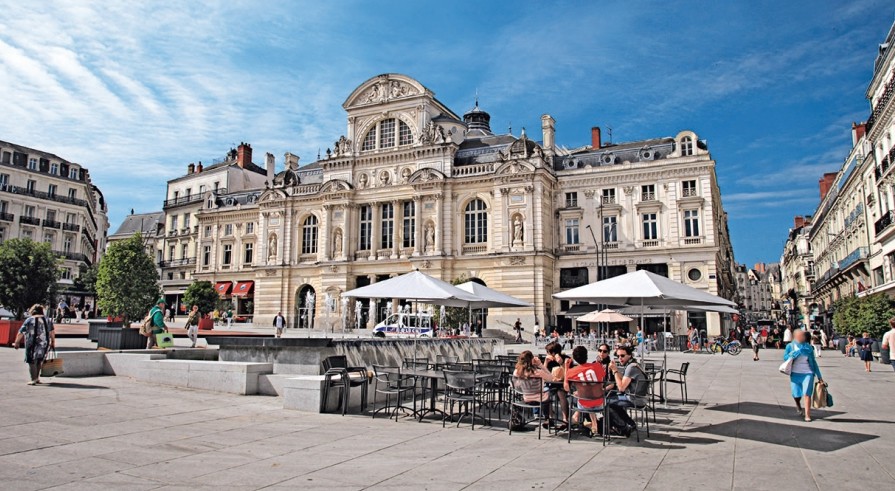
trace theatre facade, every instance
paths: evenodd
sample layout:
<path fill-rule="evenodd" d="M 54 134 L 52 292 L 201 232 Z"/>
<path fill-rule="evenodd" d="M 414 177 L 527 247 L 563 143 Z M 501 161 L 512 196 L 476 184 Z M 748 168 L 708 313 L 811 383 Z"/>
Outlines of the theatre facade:
<path fill-rule="evenodd" d="M 471 279 L 534 304 L 528 309 L 491 309 L 483 319 L 487 327 L 508 330 L 518 316 L 529 329 L 535 324 L 573 326 L 575 316 L 592 308 L 553 300 L 554 292 L 643 268 L 721 296 L 733 299 L 732 252 L 713 161 L 703 141 L 689 130 L 670 137 L 619 144 L 603 143 L 598 127 L 583 135 L 587 143 L 572 149 L 556 146 L 555 119 L 543 114 L 539 134 L 495 134 L 490 128 L 490 115 L 476 104 L 461 117 L 436 99 L 435 94 L 414 79 L 400 74 L 383 74 L 367 80 L 349 95 L 343 106 L 347 114 L 347 130 L 318 161 L 302 166 L 297 156 L 286 153 L 285 168 L 261 189 L 234 193 L 207 192 L 200 212 L 196 278 L 212 281 L 226 294 L 239 284 L 242 311 L 260 325 L 268 325 L 280 310 L 294 327 L 341 328 L 343 318 L 349 327 L 370 327 L 383 316 L 391 299 L 363 303 L 360 309 L 341 299 L 340 293 L 416 269 L 447 281 Z M 688 319 L 684 313 L 672 317 L 678 330 L 690 322 L 705 324 L 710 333 L 721 331 L 723 316 L 709 313 Z M 267 154 L 268 168 L 275 157 Z"/>

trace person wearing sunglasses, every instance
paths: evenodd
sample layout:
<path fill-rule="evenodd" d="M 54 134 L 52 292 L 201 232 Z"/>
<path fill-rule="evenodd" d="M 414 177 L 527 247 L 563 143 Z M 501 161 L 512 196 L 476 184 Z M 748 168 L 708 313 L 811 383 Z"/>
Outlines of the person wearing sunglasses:
<path fill-rule="evenodd" d="M 617 363 L 614 359 L 609 365 L 610 373 L 610 380 L 614 380 L 616 389 L 607 399 L 610 408 L 614 414 L 624 421 L 628 435 L 636 428 L 635 422 L 627 413 L 627 408 L 638 406 L 646 403 L 646 395 L 634 393 L 634 387 L 646 387 L 647 376 L 633 357 L 633 349 L 629 346 L 616 346 Z M 634 381 L 644 381 L 636 383 Z"/>

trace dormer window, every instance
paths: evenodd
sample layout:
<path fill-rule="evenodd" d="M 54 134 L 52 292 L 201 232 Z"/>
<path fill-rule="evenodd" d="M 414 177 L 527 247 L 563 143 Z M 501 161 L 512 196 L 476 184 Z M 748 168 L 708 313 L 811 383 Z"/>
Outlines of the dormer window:
<path fill-rule="evenodd" d="M 362 143 L 361 150 L 366 151 L 377 149 L 382 149 L 393 148 L 397 145 L 402 146 L 411 144 L 413 141 L 412 132 L 409 126 L 405 123 L 395 118 L 389 118 L 381 121 L 368 131 Z"/>
<path fill-rule="evenodd" d="M 693 155 L 693 142 L 691 136 L 684 136 L 681 141 L 681 156 L 689 156 Z"/>

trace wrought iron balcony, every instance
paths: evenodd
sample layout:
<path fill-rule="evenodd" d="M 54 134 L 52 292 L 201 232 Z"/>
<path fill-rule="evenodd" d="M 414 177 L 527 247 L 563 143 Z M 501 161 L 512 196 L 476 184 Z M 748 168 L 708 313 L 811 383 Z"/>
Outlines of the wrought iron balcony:
<path fill-rule="evenodd" d="M 40 219 L 32 216 L 20 216 L 19 218 L 19 222 L 25 224 L 36 225 L 40 225 Z"/>
<path fill-rule="evenodd" d="M 14 215 L 10 213 L 2 212 L 0 212 L 0 220 L 11 222 L 15 221 L 14 220 Z"/>
<path fill-rule="evenodd" d="M 51 228 L 60 229 L 62 225 L 61 222 L 54 220 L 50 220 L 44 219 L 42 222 L 43 226 Z"/>
<path fill-rule="evenodd" d="M 893 221 L 895 221 L 895 213 L 890 210 L 881 216 L 881 218 L 876 221 L 874 227 L 876 236 L 878 236 L 892 225 Z"/>
<path fill-rule="evenodd" d="M 64 229 L 63 230 L 76 232 L 80 231 L 80 225 L 76 224 L 68 223 L 63 223 L 62 227 Z"/>

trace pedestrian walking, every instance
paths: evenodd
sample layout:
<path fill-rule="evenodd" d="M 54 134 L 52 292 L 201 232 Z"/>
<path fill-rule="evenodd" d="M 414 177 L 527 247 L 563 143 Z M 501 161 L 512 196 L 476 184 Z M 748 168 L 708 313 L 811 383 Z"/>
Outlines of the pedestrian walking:
<path fill-rule="evenodd" d="M 761 336 L 754 326 L 750 328 L 749 339 L 752 346 L 753 354 L 753 361 L 759 361 L 759 350 L 761 346 Z"/>
<path fill-rule="evenodd" d="M 228 308 L 226 312 L 227 326 L 229 328 L 232 326 L 233 314 L 232 308 Z"/>
<path fill-rule="evenodd" d="M 697 352 L 699 349 L 699 337 L 698 333 L 694 327 L 690 324 L 687 334 L 690 344 L 690 350 L 693 352 Z"/>
<path fill-rule="evenodd" d="M 866 372 L 871 372 L 871 365 L 874 360 L 872 352 L 872 347 L 874 340 L 870 338 L 869 332 L 863 332 L 861 337 L 855 341 L 859 354 L 860 358 L 864 363 Z"/>
<path fill-rule="evenodd" d="M 523 343 L 522 332 L 522 325 L 521 320 L 522 319 L 518 318 L 514 325 L 514 330 L 516 334 L 515 343 L 519 344 Z"/>
<path fill-rule="evenodd" d="M 895 318 L 891 318 L 889 321 L 890 329 L 889 331 L 885 333 L 882 339 L 882 350 L 889 350 L 889 357 L 890 363 L 895 371 Z"/>
<path fill-rule="evenodd" d="M 49 352 L 55 348 L 55 333 L 52 321 L 46 317 L 42 306 L 34 305 L 30 310 L 30 316 L 26 319 L 16 335 L 13 345 L 16 350 L 22 345 L 25 350 L 25 361 L 29 366 L 30 380 L 27 385 L 37 385 L 41 384 L 39 377 L 42 366 Z"/>
<path fill-rule="evenodd" d="M 186 322 L 187 334 L 192 343 L 191 347 L 195 349 L 198 337 L 198 326 L 201 315 L 198 309 L 198 306 L 194 304 L 191 309 Z"/>
<path fill-rule="evenodd" d="M 286 319 L 282 314 L 282 312 L 278 312 L 276 316 L 274 317 L 273 322 L 273 327 L 275 327 L 275 337 L 278 338 L 282 337 L 283 332 L 287 324 Z"/>
<path fill-rule="evenodd" d="M 151 319 L 150 324 L 151 334 L 148 336 L 146 349 L 151 349 L 157 345 L 157 335 L 168 331 L 165 321 L 164 316 L 166 302 L 164 298 L 160 298 L 155 306 L 150 309 L 149 316 Z"/>
<path fill-rule="evenodd" d="M 797 407 L 798 414 L 803 416 L 806 422 L 812 421 L 810 413 L 814 384 L 815 377 L 823 384 L 823 379 L 814 355 L 814 349 L 808 342 L 809 332 L 802 330 L 794 332 L 794 340 L 785 348 L 783 360 L 792 360 L 790 376 L 791 388 L 791 393 Z"/>
<path fill-rule="evenodd" d="M 791 326 L 787 326 L 784 331 L 783 334 L 783 345 L 784 349 L 791 341 L 792 343 L 793 334 Z"/>
<path fill-rule="evenodd" d="M 822 356 L 822 339 L 819 331 L 815 329 L 811 336 L 811 344 L 815 352 L 815 356 L 819 358 Z"/>

